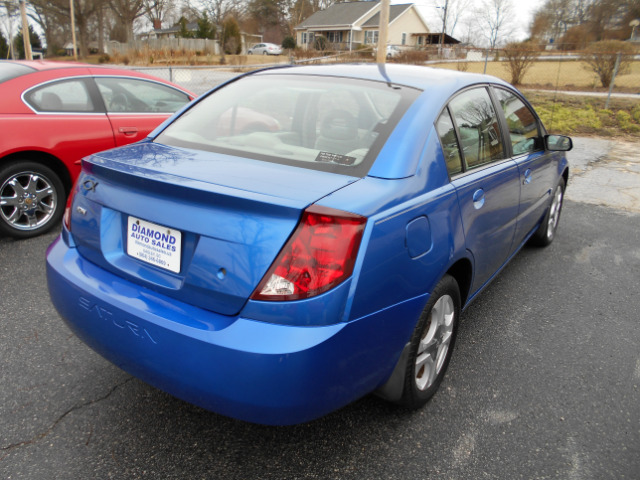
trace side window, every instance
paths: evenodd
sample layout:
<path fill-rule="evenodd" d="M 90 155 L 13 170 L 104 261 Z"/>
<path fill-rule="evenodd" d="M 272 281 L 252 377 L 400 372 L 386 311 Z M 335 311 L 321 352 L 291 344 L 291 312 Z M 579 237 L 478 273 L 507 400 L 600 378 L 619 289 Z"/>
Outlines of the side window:
<path fill-rule="evenodd" d="M 466 91 L 454 98 L 450 103 L 449 107 L 458 128 L 463 155 L 463 159 L 467 168 L 474 168 L 504 158 L 504 150 L 501 137 L 498 119 L 487 90 L 483 87 Z"/>
<path fill-rule="evenodd" d="M 542 143 L 539 132 L 538 123 L 534 114 L 524 103 L 520 98 L 504 89 L 496 88 L 494 90 L 500 103 L 505 116 L 514 155 L 520 155 L 542 149 Z"/>
<path fill-rule="evenodd" d="M 454 126 L 449 113 L 447 109 L 445 109 L 436 122 L 436 129 L 440 139 L 444 154 L 447 168 L 450 175 L 453 175 L 462 172 L 462 161 L 461 159 L 459 145 Z"/>
<path fill-rule="evenodd" d="M 115 77 L 96 77 L 95 81 L 103 98 L 107 112 L 132 113 L 152 112 L 161 113 L 173 113 L 190 101 L 185 93 L 168 86 L 150 81 Z"/>
<path fill-rule="evenodd" d="M 71 79 L 47 84 L 29 91 L 25 98 L 26 102 L 34 109 L 41 112 L 73 112 L 78 113 L 94 111 L 94 106 L 86 87 L 84 80 L 80 79 Z"/>

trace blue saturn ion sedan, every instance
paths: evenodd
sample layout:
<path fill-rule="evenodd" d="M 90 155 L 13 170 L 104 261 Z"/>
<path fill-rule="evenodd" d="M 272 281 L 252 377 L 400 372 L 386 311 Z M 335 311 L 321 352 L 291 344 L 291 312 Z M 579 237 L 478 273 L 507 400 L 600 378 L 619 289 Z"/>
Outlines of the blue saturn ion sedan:
<path fill-rule="evenodd" d="M 145 141 L 86 157 L 66 213 L 61 235 L 47 252 L 48 285 L 53 304 L 76 335 L 111 362 L 157 388 L 214 412 L 255 423 L 283 425 L 313 420 L 372 392 L 408 408 L 418 408 L 430 399 L 441 383 L 451 357 L 461 313 L 525 243 L 549 245 L 556 235 L 569 170 L 565 152 L 573 146 L 569 137 L 548 134 L 533 108 L 516 89 L 494 77 L 414 66 L 369 64 L 274 68 L 240 76 L 195 100 L 152 132 Z"/>

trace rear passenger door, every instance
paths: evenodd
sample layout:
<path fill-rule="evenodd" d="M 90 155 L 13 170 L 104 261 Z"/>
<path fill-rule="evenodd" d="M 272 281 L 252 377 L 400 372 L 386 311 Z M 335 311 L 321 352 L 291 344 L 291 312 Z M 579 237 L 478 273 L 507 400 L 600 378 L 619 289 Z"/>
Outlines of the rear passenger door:
<path fill-rule="evenodd" d="M 495 110 L 487 87 L 482 86 L 466 90 L 454 97 L 439 118 L 436 125 L 445 154 L 448 169 L 458 196 L 467 248 L 474 257 L 474 275 L 472 292 L 476 292 L 487 282 L 504 263 L 510 254 L 516 228 L 520 193 L 519 171 L 516 163 L 508 159 L 502 136 L 499 118 Z"/>
<path fill-rule="evenodd" d="M 511 147 L 513 158 L 518 167 L 521 183 L 521 192 L 520 207 L 513 250 L 517 248 L 543 217 L 558 175 L 554 167 L 553 156 L 550 152 L 545 152 L 542 130 L 536 115 L 530 107 L 514 92 L 498 87 L 493 87 L 493 92 L 505 116 L 508 137 Z"/>

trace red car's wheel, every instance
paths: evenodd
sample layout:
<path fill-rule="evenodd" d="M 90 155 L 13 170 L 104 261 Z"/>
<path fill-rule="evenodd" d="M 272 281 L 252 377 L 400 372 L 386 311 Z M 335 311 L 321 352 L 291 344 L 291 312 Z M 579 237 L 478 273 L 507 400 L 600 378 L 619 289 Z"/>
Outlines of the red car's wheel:
<path fill-rule="evenodd" d="M 39 163 L 30 161 L 16 161 L 0 167 L 0 232 L 16 238 L 29 238 L 43 233 L 59 224 L 65 208 L 65 191 L 62 183 L 53 170 Z"/>

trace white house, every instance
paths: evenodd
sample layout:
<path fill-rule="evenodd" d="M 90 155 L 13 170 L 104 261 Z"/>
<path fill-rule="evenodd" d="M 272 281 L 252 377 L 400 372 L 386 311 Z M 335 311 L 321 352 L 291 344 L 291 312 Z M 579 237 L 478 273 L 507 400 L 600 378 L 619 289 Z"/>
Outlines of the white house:
<path fill-rule="evenodd" d="M 295 27 L 297 44 L 304 49 L 313 46 L 316 37 L 323 36 L 335 48 L 350 50 L 356 49 L 361 45 L 377 45 L 381 5 L 379 1 L 356 1 L 333 4 L 326 9 L 315 13 Z M 441 35 L 431 34 L 426 22 L 414 4 L 403 4 L 390 6 L 388 34 L 388 43 L 393 45 L 418 47 L 432 42 L 432 37 Z"/>

